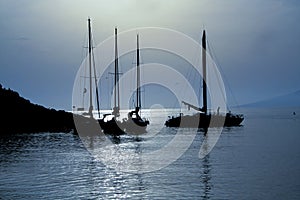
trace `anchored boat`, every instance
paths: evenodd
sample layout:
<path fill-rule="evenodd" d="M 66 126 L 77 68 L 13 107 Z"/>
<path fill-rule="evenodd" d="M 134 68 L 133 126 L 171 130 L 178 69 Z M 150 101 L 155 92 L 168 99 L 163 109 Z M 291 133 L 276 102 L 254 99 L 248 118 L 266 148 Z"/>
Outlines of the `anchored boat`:
<path fill-rule="evenodd" d="M 192 127 L 205 128 L 211 127 L 234 126 L 239 126 L 244 119 L 243 115 L 239 114 L 232 114 L 230 111 L 225 114 L 219 113 L 219 111 L 216 113 L 209 113 L 207 106 L 207 100 L 206 69 L 206 34 L 204 29 L 202 39 L 202 57 L 203 75 L 202 79 L 203 87 L 202 91 L 203 95 L 203 107 L 201 108 L 184 101 L 181 102 L 189 108 L 191 108 L 198 112 L 192 115 L 184 115 L 180 112 L 179 116 L 169 118 L 164 124 L 168 127 L 189 127 L 194 128 Z"/>

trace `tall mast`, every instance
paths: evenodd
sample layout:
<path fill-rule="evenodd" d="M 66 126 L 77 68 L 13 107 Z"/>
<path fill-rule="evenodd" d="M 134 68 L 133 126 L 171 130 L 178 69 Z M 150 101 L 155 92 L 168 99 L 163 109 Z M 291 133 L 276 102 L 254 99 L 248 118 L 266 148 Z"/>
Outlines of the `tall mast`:
<path fill-rule="evenodd" d="M 98 87 L 97 75 L 96 70 L 95 60 L 93 48 L 94 48 L 92 45 L 92 59 L 93 65 L 94 79 L 95 83 L 96 95 L 96 101 L 98 114 L 99 120 L 101 115 L 100 114 L 99 96 Z M 91 43 L 93 46 L 93 38 L 90 39 L 92 39 L 92 43 Z"/>
<path fill-rule="evenodd" d="M 113 113 L 115 116 L 119 115 L 120 102 L 119 89 L 119 76 L 118 61 L 118 57 L 117 40 L 117 26 L 115 29 L 115 65 L 114 82 L 115 89 L 114 98 L 114 104 Z"/>
<path fill-rule="evenodd" d="M 206 34 L 204 29 L 202 39 L 202 59 L 203 75 L 203 106 L 202 110 L 206 115 L 207 113 L 207 87 L 206 83 L 207 79 L 206 70 Z"/>
<path fill-rule="evenodd" d="M 136 68 L 137 72 L 136 70 L 137 76 L 137 88 L 136 103 L 136 112 L 140 112 L 139 111 L 141 105 L 140 104 L 140 68 L 139 64 L 140 66 L 139 53 L 139 36 L 137 33 L 137 56 L 136 54 L 137 60 L 137 70 Z"/>
<path fill-rule="evenodd" d="M 88 37 L 89 42 L 88 40 L 89 57 L 89 86 L 90 84 L 89 91 L 90 94 L 89 103 L 90 101 L 89 106 L 90 104 L 89 110 L 89 114 L 91 118 L 93 117 L 92 110 L 93 112 L 92 97 L 92 40 L 91 36 L 92 38 L 91 29 L 91 21 L 89 17 L 88 19 L 88 33 L 89 39 Z"/>

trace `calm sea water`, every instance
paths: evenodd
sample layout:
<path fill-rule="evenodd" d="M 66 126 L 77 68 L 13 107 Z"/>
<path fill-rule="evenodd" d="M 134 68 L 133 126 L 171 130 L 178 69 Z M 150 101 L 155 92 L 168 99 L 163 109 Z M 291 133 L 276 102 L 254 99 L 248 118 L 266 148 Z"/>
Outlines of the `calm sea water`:
<path fill-rule="evenodd" d="M 225 128 L 222 133 L 216 145 L 208 156 L 202 159 L 198 157 L 200 146 L 204 138 L 203 132 L 199 131 L 190 147 L 180 158 L 170 165 L 160 170 L 148 173 L 130 173 L 120 172 L 110 168 L 93 158 L 84 146 L 80 138 L 71 134 L 56 133 L 24 134 L 0 138 L 0 199 L 172 199 L 300 199 L 300 109 L 289 109 L 255 110 L 243 110 L 246 118 L 242 127 Z M 141 153 L 160 148 L 171 140 L 176 133 L 176 129 L 163 127 L 159 113 L 152 113 L 148 136 L 137 140 L 129 136 L 121 137 L 118 145 L 125 149 L 128 145 Z M 186 135 L 195 130 L 185 129 Z M 297 115 L 292 115 L 295 110 Z"/>

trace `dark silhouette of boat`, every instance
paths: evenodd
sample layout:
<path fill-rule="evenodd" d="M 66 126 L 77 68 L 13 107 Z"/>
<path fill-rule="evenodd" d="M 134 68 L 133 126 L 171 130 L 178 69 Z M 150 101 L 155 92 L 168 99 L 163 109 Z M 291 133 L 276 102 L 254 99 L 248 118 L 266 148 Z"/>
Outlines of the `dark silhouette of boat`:
<path fill-rule="evenodd" d="M 203 75 L 202 79 L 203 83 L 203 107 L 201 108 L 188 103 L 184 101 L 181 102 L 189 107 L 187 108 L 189 109 L 191 108 L 197 111 L 197 113 L 193 115 L 183 115 L 181 112 L 179 116 L 169 118 L 164 124 L 168 127 L 191 127 L 206 128 L 211 127 L 234 126 L 239 126 L 244 119 L 243 115 L 237 114 L 232 114 L 230 111 L 224 115 L 220 113 L 218 108 L 217 113 L 213 114 L 208 112 L 207 103 L 207 95 L 206 74 L 206 34 L 204 29 L 202 39 L 202 57 Z"/>
<path fill-rule="evenodd" d="M 117 35 L 117 28 L 115 28 L 115 58 L 114 65 L 115 63 L 114 74 L 114 85 L 115 89 L 114 96 L 114 105 L 113 110 L 111 114 L 105 114 L 102 119 L 99 119 L 98 121 L 100 125 L 104 132 L 105 133 L 115 135 L 120 135 L 125 134 L 123 122 L 119 120 L 120 114 L 120 99 L 119 80 L 119 75 L 118 54 Z"/>
<path fill-rule="evenodd" d="M 94 74 L 94 81 L 96 93 L 97 106 L 99 117 L 100 119 L 100 110 L 99 105 L 98 90 L 97 83 L 96 70 L 95 66 L 92 39 L 91 23 L 91 19 L 89 17 L 88 19 L 88 51 L 88 70 L 87 70 L 89 74 L 87 78 L 88 78 L 89 91 L 89 100 L 88 109 L 86 112 L 84 107 L 81 107 L 77 108 L 77 111 L 82 113 L 83 118 L 79 118 L 73 117 L 74 121 L 76 125 L 77 132 L 78 132 L 85 135 L 93 135 L 99 133 L 103 133 L 103 131 L 100 127 L 98 121 L 94 118 L 93 113 L 94 108 L 93 107 L 93 78 L 92 74 Z M 88 91 L 85 87 L 84 89 L 83 96 L 84 99 L 84 94 Z M 72 107 L 75 108 L 75 106 Z"/>
<path fill-rule="evenodd" d="M 137 41 L 136 60 L 136 78 L 137 78 L 136 82 L 137 86 L 136 93 L 136 105 L 134 110 L 129 112 L 128 114 L 128 118 L 125 122 L 124 120 L 124 127 L 126 132 L 129 133 L 145 133 L 146 131 L 147 126 L 149 123 L 149 121 L 145 119 L 141 118 L 140 114 L 141 110 L 141 106 L 140 83 L 140 62 L 139 43 L 139 36 L 137 33 Z"/>
<path fill-rule="evenodd" d="M 125 133 L 120 127 L 121 123 L 117 118 L 119 117 L 119 98 L 117 95 L 119 95 L 118 74 L 118 65 L 117 42 L 117 29 L 115 29 L 115 42 L 116 40 L 115 47 L 115 85 L 117 93 L 115 95 L 115 103 L 112 114 L 106 114 L 101 118 L 100 112 L 99 101 L 98 84 L 94 59 L 92 36 L 91 23 L 91 19 L 88 19 L 88 68 L 89 77 L 88 75 L 89 83 L 89 107 L 87 112 L 82 112 L 86 119 L 75 122 L 84 132 L 91 131 L 95 131 L 99 129 L 103 132 L 110 135 L 117 136 Z M 96 93 L 96 100 L 97 104 L 98 118 L 95 118 L 93 112 L 94 109 L 93 104 L 93 79 L 94 77 L 94 82 Z M 77 111 L 84 111 L 84 108 L 78 108 Z M 118 102 L 116 99 L 118 98 Z M 85 91 L 86 93 L 86 88 Z"/>

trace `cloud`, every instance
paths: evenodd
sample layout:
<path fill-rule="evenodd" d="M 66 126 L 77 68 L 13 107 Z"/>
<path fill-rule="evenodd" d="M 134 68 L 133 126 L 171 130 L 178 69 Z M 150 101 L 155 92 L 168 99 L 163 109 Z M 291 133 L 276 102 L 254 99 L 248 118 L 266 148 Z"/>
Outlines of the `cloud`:
<path fill-rule="evenodd" d="M 71 93 L 74 76 L 83 58 L 81 53 L 86 29 L 86 21 L 88 16 L 92 16 L 94 37 L 96 42 L 100 42 L 113 34 L 114 27 L 118 26 L 121 31 L 138 27 L 153 26 L 170 28 L 185 33 L 200 42 L 201 32 L 203 28 L 207 29 L 208 36 L 220 64 L 239 101 L 246 103 L 256 99 L 261 99 L 298 89 L 300 83 L 299 76 L 300 28 L 299 24 L 300 15 L 299 11 L 300 2 L 295 0 L 255 0 L 251 1 L 241 0 L 228 0 L 224 1 L 216 0 L 191 0 L 183 1 L 165 0 L 161 1 L 157 0 L 89 0 L 85 1 L 57 0 L 29 1 L 3 0 L 0 4 L 0 40 L 1 44 L 0 65 L 0 78 L 3 82 L 12 83 L 33 95 L 34 90 L 39 91 L 41 87 L 47 87 L 50 96 L 54 96 L 55 91 L 63 84 L 68 84 Z M 30 69 L 40 69 L 38 75 L 45 76 L 45 74 L 54 76 L 63 69 L 64 73 L 59 81 L 53 81 L 51 86 L 47 86 L 36 83 L 26 84 L 26 75 Z M 66 97 L 55 97 L 57 102 L 64 101 L 66 106 L 71 101 Z M 17 74 L 22 75 L 22 80 L 18 80 L 10 75 Z M 50 102 L 52 107 L 56 107 L 46 98 L 40 100 Z"/>

